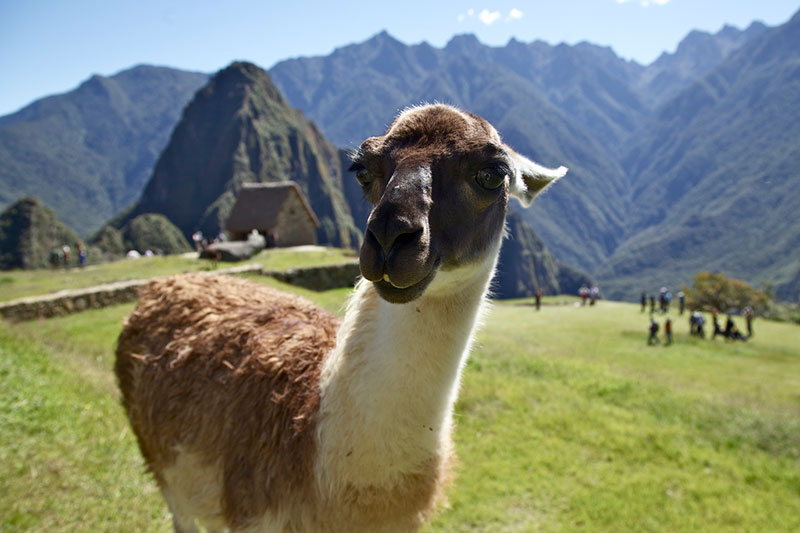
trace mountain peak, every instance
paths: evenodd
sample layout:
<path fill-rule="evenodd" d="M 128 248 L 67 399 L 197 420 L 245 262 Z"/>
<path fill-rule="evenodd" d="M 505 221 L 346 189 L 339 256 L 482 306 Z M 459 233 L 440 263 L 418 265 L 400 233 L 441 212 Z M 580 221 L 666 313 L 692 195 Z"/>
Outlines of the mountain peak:
<path fill-rule="evenodd" d="M 446 44 L 444 49 L 447 51 L 464 53 L 468 54 L 477 50 L 484 46 L 474 34 L 460 34 L 452 37 L 448 43 Z"/>
<path fill-rule="evenodd" d="M 355 237 L 352 220 L 342 200 L 335 193 L 335 188 L 342 186 L 337 150 L 325 140 L 315 125 L 305 119 L 301 112 L 292 109 L 264 70 L 250 62 L 236 61 L 217 73 L 186 107 L 137 204 L 113 225 L 118 227 L 144 213 L 159 213 L 165 216 L 187 236 L 198 229 L 215 236 L 223 226 L 233 204 L 235 193 L 244 183 L 292 180 L 297 182 L 322 223 L 317 236 L 322 243 L 348 246 Z"/>
<path fill-rule="evenodd" d="M 375 45 L 389 45 L 395 47 L 399 45 L 401 46 L 405 46 L 403 43 L 391 35 L 388 31 L 384 29 L 367 40 L 364 44 Z"/>
<path fill-rule="evenodd" d="M 219 86 L 234 87 L 263 93 L 270 100 L 284 104 L 285 100 L 282 94 L 272 81 L 268 73 L 260 67 L 250 62 L 244 61 L 235 61 L 215 74 L 206 89 Z"/>

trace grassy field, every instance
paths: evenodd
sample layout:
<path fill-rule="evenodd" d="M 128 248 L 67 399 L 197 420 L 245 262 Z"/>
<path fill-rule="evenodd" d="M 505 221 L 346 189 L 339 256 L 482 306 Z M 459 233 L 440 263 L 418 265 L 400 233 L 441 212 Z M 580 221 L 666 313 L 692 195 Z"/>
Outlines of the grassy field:
<path fill-rule="evenodd" d="M 687 318 L 674 315 L 676 339 L 672 346 L 646 346 L 648 317 L 634 305 L 610 302 L 583 308 L 548 299 L 539 313 L 526 301 L 496 302 L 480 334 L 466 370 L 456 415 L 456 444 L 461 461 L 446 507 L 425 530 L 429 532 L 476 531 L 799 531 L 800 523 L 800 326 L 756 320 L 754 340 L 735 343 L 689 338 Z M 143 471 L 141 458 L 119 404 L 111 370 L 113 346 L 122 320 L 132 304 L 42 321 L 0 327 L 0 531 L 169 531 L 172 525 L 152 480 Z M 312 293 L 286 286 L 339 313 L 347 290 Z M 277 287 L 278 281 L 258 279 Z"/>
<path fill-rule="evenodd" d="M 201 260 L 194 256 L 176 256 L 144 257 L 134 260 L 124 260 L 78 268 L 47 270 L 20 270 L 0 272 L 0 302 L 67 289 L 82 288 L 115 281 L 150 278 L 194 271 L 210 270 L 247 264 L 259 264 L 266 270 L 282 271 L 291 268 L 336 264 L 354 260 L 356 256 L 352 251 L 334 248 L 302 247 L 303 248 L 272 249 L 264 250 L 249 260 L 238 263 L 213 263 L 207 260 Z"/>

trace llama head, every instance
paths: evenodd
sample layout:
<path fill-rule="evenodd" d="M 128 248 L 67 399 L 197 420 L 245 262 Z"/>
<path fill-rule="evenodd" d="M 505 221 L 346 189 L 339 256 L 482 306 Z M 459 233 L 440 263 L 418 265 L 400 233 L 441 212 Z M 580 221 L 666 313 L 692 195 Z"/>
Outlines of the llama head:
<path fill-rule="evenodd" d="M 449 106 L 437 104 L 408 109 L 398 117 L 383 136 L 367 138 L 354 155 L 351 168 L 362 186 L 365 197 L 373 204 L 359 258 L 362 275 L 374 284 L 381 297 L 392 303 L 408 303 L 423 294 L 438 272 L 458 269 L 476 263 L 497 252 L 502 237 L 509 196 L 515 196 L 526 206 L 551 183 L 566 173 L 566 168 L 547 169 L 518 154 L 503 143 L 494 127 L 482 118 Z"/>

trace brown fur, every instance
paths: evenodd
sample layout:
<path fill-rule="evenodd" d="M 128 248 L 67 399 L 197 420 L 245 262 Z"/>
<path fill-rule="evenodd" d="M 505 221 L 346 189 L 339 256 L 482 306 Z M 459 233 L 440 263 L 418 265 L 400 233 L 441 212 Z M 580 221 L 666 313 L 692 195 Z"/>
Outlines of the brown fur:
<path fill-rule="evenodd" d="M 125 406 L 147 463 L 161 484 L 161 472 L 175 461 L 176 447 L 205 456 L 210 466 L 219 461 L 223 470 L 222 509 L 227 523 L 236 528 L 293 498 L 307 498 L 312 481 L 315 418 L 319 401 L 318 383 L 321 359 L 333 348 L 338 321 L 327 312 L 302 299 L 230 276 L 185 275 L 151 283 L 142 290 L 138 307 L 132 312 L 118 341 L 116 370 Z"/>

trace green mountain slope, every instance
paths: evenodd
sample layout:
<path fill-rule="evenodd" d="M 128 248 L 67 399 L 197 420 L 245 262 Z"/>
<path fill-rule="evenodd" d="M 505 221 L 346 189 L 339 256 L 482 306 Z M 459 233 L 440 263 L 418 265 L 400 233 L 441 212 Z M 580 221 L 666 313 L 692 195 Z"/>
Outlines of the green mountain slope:
<path fill-rule="evenodd" d="M 73 253 L 77 253 L 74 247 L 79 240 L 76 233 L 59 221 L 53 210 L 45 206 L 35 197 L 24 197 L 5 209 L 0 215 L 0 269 L 17 269 L 44 268 L 50 266 L 51 253 L 55 250 L 60 250 L 65 245 L 72 247 Z"/>
<path fill-rule="evenodd" d="M 691 86 L 659 111 L 659 122 L 631 153 L 625 164 L 634 180 L 629 221 L 630 236 L 597 275 L 614 280 L 616 295 L 631 295 L 642 288 L 634 286 L 647 272 L 661 271 L 672 280 L 687 279 L 699 269 L 717 270 L 754 282 L 771 282 L 780 298 L 796 300 L 800 273 L 800 225 L 797 218 L 800 196 L 797 185 L 800 174 L 800 35 L 800 13 L 786 24 L 767 32 L 741 48 L 709 75 Z"/>
<path fill-rule="evenodd" d="M 300 112 L 290 108 L 265 71 L 250 63 L 234 63 L 216 74 L 187 107 L 138 202 L 113 224 L 118 228 L 136 216 L 147 213 L 162 213 L 188 237 L 198 229 L 209 235 L 216 235 L 222 227 L 233 205 L 236 193 L 243 183 L 292 180 L 298 183 L 319 218 L 318 242 L 348 247 L 356 244 L 359 234 L 354 225 L 342 192 L 340 159 L 337 149 L 327 142 L 313 123 L 307 121 Z"/>
<path fill-rule="evenodd" d="M 140 193 L 184 106 L 194 92 L 206 82 L 208 75 L 150 66 L 138 66 L 110 77 L 94 76 L 72 91 L 40 100 L 11 115 L 0 117 L 0 208 L 13 202 L 22 196 L 32 194 L 54 209 L 59 218 L 83 235 L 90 234 L 121 209 L 131 204 Z"/>
<path fill-rule="evenodd" d="M 689 33 L 679 44 L 674 53 L 664 53 L 643 71 L 637 82 L 638 90 L 643 100 L 649 105 L 656 107 L 665 103 L 699 78 L 705 76 L 720 64 L 733 52 L 748 42 L 762 34 L 767 28 L 763 23 L 754 22 L 744 31 L 728 25 L 715 34 L 695 30 Z"/>
<path fill-rule="evenodd" d="M 603 261 L 616 245 L 615 235 L 623 233 L 622 214 L 626 211 L 624 171 L 605 145 L 597 141 L 590 131 L 548 98 L 548 94 L 529 79 L 506 66 L 483 56 L 481 50 L 490 56 L 496 52 L 465 36 L 456 38 L 444 49 L 436 49 L 426 44 L 406 46 L 383 32 L 365 43 L 339 49 L 328 57 L 287 61 L 271 69 L 271 74 L 292 104 L 301 108 L 321 124 L 326 134 L 343 146 L 356 147 L 365 137 L 383 133 L 399 109 L 422 102 L 440 101 L 454 104 L 478 113 L 494 124 L 512 147 L 545 165 L 570 167 L 570 176 L 537 202 L 535 209 L 524 212 L 525 218 L 556 256 L 571 265 L 589 270 Z M 606 202 L 598 203 L 594 198 L 603 198 Z"/>
<path fill-rule="evenodd" d="M 797 231 L 785 205 L 796 205 L 799 196 L 785 176 L 797 169 L 793 117 L 797 116 L 792 62 L 768 36 L 783 33 L 786 54 L 797 48 L 791 28 L 768 28 L 756 22 L 744 31 L 727 26 L 715 34 L 691 32 L 673 54 L 665 54 L 647 68 L 620 59 L 607 49 L 584 43 L 574 46 L 511 42 L 504 47 L 487 47 L 471 36 L 457 36 L 442 50 L 423 44 L 406 47 L 384 32 L 366 42 L 339 49 L 328 57 L 290 60 L 277 64 L 270 72 L 292 104 L 301 108 L 340 144 L 354 146 L 364 137 L 382 132 L 399 109 L 424 101 L 445 101 L 470 109 L 491 121 L 515 149 L 547 165 L 565 164 L 571 173 L 522 215 L 556 256 L 595 275 L 614 297 L 632 297 L 644 289 L 688 281 L 698 269 L 718 268 L 757 284 L 761 280 L 777 283 L 779 297 L 794 298 L 791 287 L 797 283 L 794 254 Z"/>
<path fill-rule="evenodd" d="M 592 284 L 590 277 L 569 267 L 554 257 L 527 223 L 514 203 L 511 208 L 507 220 L 508 235 L 502 246 L 497 268 L 497 274 L 492 286 L 492 294 L 499 299 L 509 298 L 532 297 L 539 288 L 545 295 L 568 294 L 576 294 L 582 284 Z"/>

